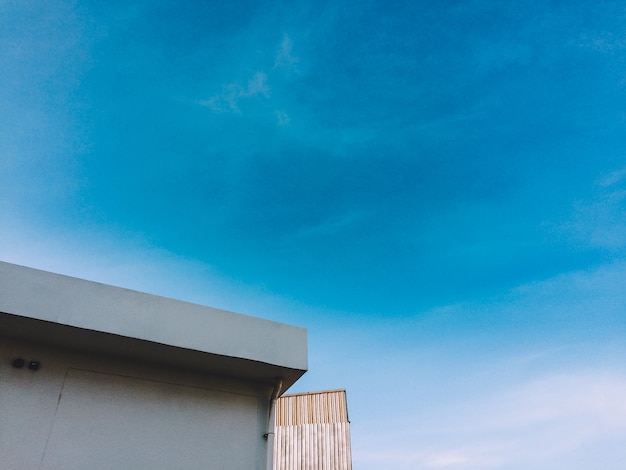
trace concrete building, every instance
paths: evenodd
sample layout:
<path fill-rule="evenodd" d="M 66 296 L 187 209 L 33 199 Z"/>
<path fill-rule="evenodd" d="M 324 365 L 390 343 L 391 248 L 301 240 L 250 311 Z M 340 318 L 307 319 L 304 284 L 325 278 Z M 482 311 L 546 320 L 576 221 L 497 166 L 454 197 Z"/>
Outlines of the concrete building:
<path fill-rule="evenodd" d="M 341 390 L 301 393 L 281 396 L 276 406 L 274 456 L 274 470 L 352 470 L 350 431 L 347 406 L 346 391 Z"/>
<path fill-rule="evenodd" d="M 13 470 L 156 469 L 265 469 L 273 467 L 274 407 L 277 397 L 290 387 L 307 369 L 307 337 L 304 329 L 165 298 L 0 262 L 0 454 L 2 468 Z"/>

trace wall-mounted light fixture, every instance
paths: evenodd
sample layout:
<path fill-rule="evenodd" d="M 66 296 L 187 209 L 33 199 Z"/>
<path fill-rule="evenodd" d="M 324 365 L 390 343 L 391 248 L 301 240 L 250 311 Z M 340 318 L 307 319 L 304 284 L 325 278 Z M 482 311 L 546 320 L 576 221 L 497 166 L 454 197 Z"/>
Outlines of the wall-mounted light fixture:
<path fill-rule="evenodd" d="M 27 364 L 27 368 L 33 371 L 37 371 L 40 369 L 41 365 L 40 361 L 33 360 L 28 362 L 28 363 L 22 358 L 14 358 L 11 362 L 11 363 L 14 368 L 21 369 Z"/>
<path fill-rule="evenodd" d="M 22 358 L 16 358 L 12 360 L 12 363 L 11 363 L 14 368 L 19 368 L 17 369 L 23 368 L 25 364 L 25 360 Z"/>

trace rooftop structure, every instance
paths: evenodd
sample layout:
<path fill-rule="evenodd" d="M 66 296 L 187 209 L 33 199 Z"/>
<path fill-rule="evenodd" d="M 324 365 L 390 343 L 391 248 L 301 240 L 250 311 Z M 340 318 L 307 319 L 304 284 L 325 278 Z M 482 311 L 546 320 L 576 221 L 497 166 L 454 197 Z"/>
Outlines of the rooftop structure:
<path fill-rule="evenodd" d="M 352 466 L 351 458 L 350 425 L 348 417 L 346 393 L 344 389 L 286 395 L 278 399 L 275 419 L 274 470 L 351 470 Z"/>
<path fill-rule="evenodd" d="M 0 451 L 7 468 L 75 469 L 144 468 L 178 468 L 271 469 L 271 422 L 273 400 L 292 385 L 307 369 L 306 329 L 139 292 L 0 262 L 0 420 L 11 432 L 1 434 Z"/>

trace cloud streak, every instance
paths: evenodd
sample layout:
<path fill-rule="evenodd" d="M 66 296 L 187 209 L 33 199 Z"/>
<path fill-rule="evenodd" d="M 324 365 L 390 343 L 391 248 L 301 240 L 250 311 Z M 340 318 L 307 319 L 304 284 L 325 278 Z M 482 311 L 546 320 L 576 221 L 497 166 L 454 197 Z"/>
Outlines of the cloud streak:
<path fill-rule="evenodd" d="M 290 123 L 290 119 L 287 113 L 283 110 L 277 110 L 275 113 L 277 120 L 277 122 L 280 127 L 284 127 L 289 125 Z"/>
<path fill-rule="evenodd" d="M 611 373 L 581 371 L 567 375 L 555 374 L 532 380 L 500 393 L 488 393 L 480 399 L 438 408 L 425 421 L 423 416 L 412 428 L 405 428 L 401 431 L 387 430 L 392 433 L 377 447 L 369 445 L 355 454 L 374 468 L 409 468 L 469 470 L 488 469 L 514 469 L 587 468 L 575 464 L 576 449 L 583 447 L 594 450 L 602 448 L 602 439 L 626 438 L 626 405 L 623 399 L 626 393 L 626 375 Z M 380 450 L 387 444 L 386 451 Z"/>
<path fill-rule="evenodd" d="M 200 101 L 199 104 L 207 107 L 217 113 L 223 113 L 228 112 L 241 114 L 240 101 L 256 97 L 270 98 L 270 89 L 267 82 L 267 75 L 262 72 L 258 72 L 248 79 L 246 88 L 239 83 L 231 83 L 224 86 L 221 92 L 205 100 Z"/>
<path fill-rule="evenodd" d="M 245 86 L 240 82 L 235 81 L 222 86 L 222 90 L 207 99 L 198 101 L 200 105 L 208 108 L 215 113 L 221 113 L 242 114 L 241 106 L 244 101 L 254 98 L 259 98 L 270 99 L 271 95 L 268 75 L 262 71 L 258 71 L 252 76 L 248 80 Z M 293 43 L 289 36 L 285 34 L 274 58 L 273 70 L 281 69 L 285 73 L 293 70 L 300 60 L 292 54 Z M 274 113 L 276 125 L 280 127 L 286 127 L 291 123 L 291 119 L 287 112 L 283 109 L 276 109 Z"/>
<path fill-rule="evenodd" d="M 275 57 L 274 64 L 274 68 L 280 68 L 288 70 L 292 70 L 298 65 L 299 59 L 292 54 L 293 47 L 293 43 L 290 37 L 286 34 L 284 34 L 283 39 L 277 52 Z"/>

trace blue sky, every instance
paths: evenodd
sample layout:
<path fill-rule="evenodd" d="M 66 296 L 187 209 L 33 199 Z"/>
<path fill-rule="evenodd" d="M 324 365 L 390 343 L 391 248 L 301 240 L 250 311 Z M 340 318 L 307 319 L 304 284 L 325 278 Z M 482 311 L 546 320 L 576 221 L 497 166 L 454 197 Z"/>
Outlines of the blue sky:
<path fill-rule="evenodd" d="M 352 424 L 354 463 L 356 469 L 556 469 L 617 468 L 626 456 L 626 367 L 623 360 L 626 348 L 626 9 L 620 1 L 500 1 L 380 2 L 128 1 L 42 2 L 0 1 L 0 259 L 308 327 L 311 369 L 292 391 L 347 388 Z"/>

